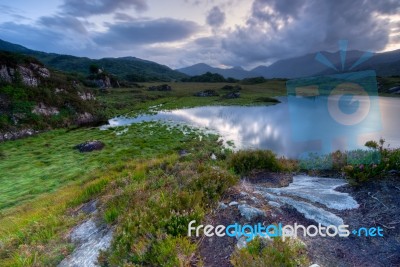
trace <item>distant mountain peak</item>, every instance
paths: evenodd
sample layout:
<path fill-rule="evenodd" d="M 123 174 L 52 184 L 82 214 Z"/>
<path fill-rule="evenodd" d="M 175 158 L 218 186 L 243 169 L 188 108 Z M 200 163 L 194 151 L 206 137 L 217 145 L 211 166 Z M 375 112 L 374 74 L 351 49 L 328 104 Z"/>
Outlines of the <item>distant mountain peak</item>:
<path fill-rule="evenodd" d="M 245 70 L 240 66 L 236 66 L 232 67 L 232 69 L 239 70 Z"/>

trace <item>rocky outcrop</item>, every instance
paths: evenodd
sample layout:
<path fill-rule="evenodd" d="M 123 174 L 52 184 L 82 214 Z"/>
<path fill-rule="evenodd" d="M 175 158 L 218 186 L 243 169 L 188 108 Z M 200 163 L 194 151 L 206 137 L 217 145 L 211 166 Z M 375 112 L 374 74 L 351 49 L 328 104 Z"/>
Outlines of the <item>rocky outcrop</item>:
<path fill-rule="evenodd" d="M 57 94 L 64 93 L 67 91 L 65 89 L 59 88 L 55 88 L 55 93 Z"/>
<path fill-rule="evenodd" d="M 28 65 L 19 65 L 15 67 L 11 67 L 6 65 L 0 65 L 0 80 L 1 80 L 7 83 L 11 83 L 16 81 L 20 79 L 23 84 L 30 87 L 37 87 L 40 83 L 41 78 L 50 78 L 50 71 L 46 68 L 42 67 L 37 64 L 32 63 Z"/>
<path fill-rule="evenodd" d="M 34 75 L 32 70 L 28 68 L 22 66 L 18 66 L 18 71 L 21 77 L 22 83 L 25 85 L 32 87 L 37 87 L 39 83 L 38 78 Z"/>
<path fill-rule="evenodd" d="M 102 79 L 98 79 L 94 81 L 96 83 L 97 87 L 99 87 L 101 89 L 105 89 L 110 88 L 112 87 L 110 79 L 108 76 L 104 76 Z"/>
<path fill-rule="evenodd" d="M 0 142 L 2 142 L 10 140 L 14 140 L 30 136 L 37 134 L 39 132 L 32 129 L 19 129 L 21 130 L 2 132 L 0 132 Z"/>
<path fill-rule="evenodd" d="M 36 71 L 39 76 L 45 78 L 50 78 L 51 74 L 50 76 L 50 72 L 47 68 L 41 67 L 41 66 L 37 64 L 31 63 L 30 65 L 32 69 Z"/>
<path fill-rule="evenodd" d="M 172 87 L 167 84 L 163 84 L 163 85 L 154 86 L 150 86 L 148 89 L 148 91 L 172 91 Z"/>
<path fill-rule="evenodd" d="M 38 103 L 40 104 L 36 105 L 32 111 L 32 113 L 39 115 L 48 116 L 57 115 L 59 114 L 59 110 L 57 108 L 53 107 L 46 106 L 44 103 Z"/>
<path fill-rule="evenodd" d="M 95 120 L 95 118 L 91 113 L 85 112 L 86 113 L 78 114 L 75 120 L 75 123 L 78 125 L 87 125 L 93 123 Z"/>
<path fill-rule="evenodd" d="M 83 100 L 85 101 L 96 100 L 96 99 L 93 93 L 89 92 L 78 92 L 78 96 Z"/>
<path fill-rule="evenodd" d="M 14 73 L 14 69 L 11 69 L 4 65 L 3 65 L 1 66 L 0 67 L 0 80 L 5 81 L 3 82 L 11 83 L 13 81 Z"/>

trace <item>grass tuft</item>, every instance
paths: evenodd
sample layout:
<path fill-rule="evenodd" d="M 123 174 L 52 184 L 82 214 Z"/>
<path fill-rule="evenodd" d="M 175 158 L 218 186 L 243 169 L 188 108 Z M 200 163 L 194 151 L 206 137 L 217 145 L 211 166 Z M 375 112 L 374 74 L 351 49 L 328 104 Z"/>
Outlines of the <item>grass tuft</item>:
<path fill-rule="evenodd" d="M 281 166 L 276 156 L 272 151 L 268 150 L 243 150 L 232 154 L 229 160 L 229 165 L 236 173 L 241 174 L 245 174 L 255 169 L 273 171 L 277 171 L 281 170 Z"/>

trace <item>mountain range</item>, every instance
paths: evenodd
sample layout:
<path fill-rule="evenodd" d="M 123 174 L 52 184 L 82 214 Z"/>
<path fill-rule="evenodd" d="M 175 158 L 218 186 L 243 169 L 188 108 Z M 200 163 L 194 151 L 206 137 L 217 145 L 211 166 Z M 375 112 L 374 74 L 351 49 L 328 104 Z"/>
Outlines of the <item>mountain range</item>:
<path fill-rule="evenodd" d="M 111 74 L 121 79 L 134 82 L 157 81 L 162 81 L 179 80 L 188 76 L 180 72 L 175 71 L 168 67 L 154 62 L 132 57 L 111 58 L 93 59 L 85 57 L 80 57 L 50 53 L 41 52 L 29 49 L 20 45 L 10 43 L 0 39 L 0 50 L 28 55 L 36 58 L 48 67 L 67 72 L 75 72 L 85 75 L 89 75 L 89 69 L 91 65 L 96 65 Z"/>
<path fill-rule="evenodd" d="M 190 76 L 203 74 L 207 72 L 218 73 L 226 78 L 230 77 L 238 79 L 261 76 L 265 78 L 295 78 L 327 74 L 333 74 L 338 72 L 322 64 L 315 59 L 317 53 L 311 53 L 303 56 L 280 60 L 268 66 L 259 66 L 250 70 L 246 70 L 240 67 L 237 67 L 225 69 L 212 67 L 203 63 L 196 64 L 185 68 L 177 69 L 177 70 Z M 378 76 L 385 76 L 400 75 L 400 49 L 394 51 L 379 53 L 374 53 L 370 59 L 350 71 L 371 70 L 375 70 Z M 354 50 L 347 51 L 345 65 L 343 70 L 348 71 L 351 66 L 366 52 L 363 51 Z M 325 57 L 340 71 L 342 71 L 340 51 L 336 52 L 320 52 Z"/>
<path fill-rule="evenodd" d="M 310 53 L 302 56 L 280 60 L 268 66 L 259 66 L 250 70 L 246 70 L 239 66 L 228 68 L 216 68 L 203 63 L 196 64 L 188 67 L 173 70 L 167 66 L 150 61 L 132 57 L 92 59 L 85 57 L 80 57 L 51 53 L 41 52 L 29 49 L 23 46 L 0 40 L 0 50 L 19 53 L 35 57 L 47 66 L 62 71 L 79 73 L 84 75 L 88 75 L 90 66 L 95 65 L 120 79 L 135 82 L 181 80 L 190 76 L 202 75 L 208 72 L 220 74 L 226 78 L 242 79 L 251 77 L 278 78 L 294 78 L 338 73 L 338 71 L 327 67 L 315 59 L 317 53 Z M 374 53 L 370 59 L 350 71 L 371 70 L 375 70 L 378 76 L 387 76 L 400 75 L 400 50 L 390 51 L 391 52 Z M 346 52 L 346 59 L 344 69 L 342 70 L 340 52 L 321 52 L 339 71 L 349 71 L 349 68 L 366 52 L 355 50 L 351 50 Z"/>

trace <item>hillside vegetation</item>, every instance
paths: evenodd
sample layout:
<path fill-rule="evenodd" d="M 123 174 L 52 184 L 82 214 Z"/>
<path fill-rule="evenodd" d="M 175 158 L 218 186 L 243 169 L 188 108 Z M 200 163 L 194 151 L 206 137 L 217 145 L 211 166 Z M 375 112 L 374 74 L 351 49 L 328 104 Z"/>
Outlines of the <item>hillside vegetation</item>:
<path fill-rule="evenodd" d="M 34 57 L 43 62 L 46 66 L 66 72 L 77 73 L 85 76 L 89 74 L 89 69 L 91 65 L 96 65 L 104 69 L 121 80 L 125 80 L 133 82 L 164 81 L 179 80 L 188 76 L 185 74 L 175 71 L 164 65 L 161 65 L 154 62 L 132 57 L 93 59 L 85 57 L 80 57 L 35 51 L 24 47 L 1 40 L 0 41 L 0 50 L 19 53 Z"/>
<path fill-rule="evenodd" d="M 51 71 L 44 66 L 41 62 L 34 58 L 18 54 L 4 52 L 0 52 L 0 140 L 19 138 L 19 135 L 29 135 L 35 132 L 55 127 L 65 127 L 73 125 L 83 125 L 96 123 L 103 120 L 103 116 L 99 112 L 99 105 L 93 92 L 78 82 L 74 76 L 55 71 Z"/>

